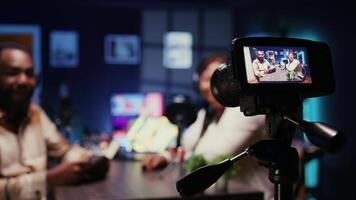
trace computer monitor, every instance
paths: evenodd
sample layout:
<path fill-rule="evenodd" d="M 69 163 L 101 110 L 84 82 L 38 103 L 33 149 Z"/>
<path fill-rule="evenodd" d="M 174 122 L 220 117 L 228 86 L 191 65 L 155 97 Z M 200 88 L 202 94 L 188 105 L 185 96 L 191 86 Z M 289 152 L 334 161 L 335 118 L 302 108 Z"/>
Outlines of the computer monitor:
<path fill-rule="evenodd" d="M 139 115 L 154 117 L 159 117 L 163 115 L 163 94 L 156 92 L 150 92 L 148 93 L 119 93 L 112 95 L 111 100 L 111 109 L 110 107 L 111 112 L 113 128 L 116 130 L 126 130 L 129 126 L 130 121 L 135 120 Z"/>
<path fill-rule="evenodd" d="M 128 158 L 132 156 L 136 158 L 139 154 L 136 153 L 156 152 L 160 152 L 169 147 L 171 143 L 175 141 L 178 133 L 177 127 L 169 122 L 169 120 L 163 115 L 164 99 L 163 94 L 158 92 L 150 92 L 148 93 L 120 93 L 112 95 L 111 100 L 111 110 L 113 129 L 114 127 L 113 136 L 112 147 L 107 153 L 111 159 L 120 148 L 120 155 Z"/>

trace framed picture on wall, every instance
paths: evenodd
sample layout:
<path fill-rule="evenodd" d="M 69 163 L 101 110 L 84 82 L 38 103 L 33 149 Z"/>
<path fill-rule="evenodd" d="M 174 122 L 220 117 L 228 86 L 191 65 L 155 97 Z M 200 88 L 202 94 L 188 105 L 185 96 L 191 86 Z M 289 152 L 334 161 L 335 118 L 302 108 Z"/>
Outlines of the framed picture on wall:
<path fill-rule="evenodd" d="M 163 64 L 166 68 L 177 69 L 189 69 L 192 65 L 192 50 L 193 38 L 191 33 L 189 32 L 168 32 L 164 35 L 163 46 L 164 44 L 163 53 Z"/>
<path fill-rule="evenodd" d="M 141 55 L 140 48 L 140 38 L 136 35 L 127 35 L 113 34 L 109 34 L 111 35 L 106 35 L 104 45 L 104 59 L 106 64 L 117 64 L 132 65 L 139 64 L 140 62 Z"/>
<path fill-rule="evenodd" d="M 74 68 L 78 66 L 79 64 L 79 37 L 77 32 L 73 31 L 52 31 L 50 34 L 50 66 L 56 68 Z"/>

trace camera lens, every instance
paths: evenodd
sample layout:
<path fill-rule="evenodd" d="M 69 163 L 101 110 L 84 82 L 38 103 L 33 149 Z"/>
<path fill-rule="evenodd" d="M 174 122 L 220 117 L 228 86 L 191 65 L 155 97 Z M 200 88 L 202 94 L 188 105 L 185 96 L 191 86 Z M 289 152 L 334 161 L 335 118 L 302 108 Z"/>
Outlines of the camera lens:
<path fill-rule="evenodd" d="M 223 105 L 224 106 L 231 107 L 235 107 L 239 106 L 239 89 L 237 80 L 234 78 L 233 73 L 231 67 L 231 65 L 222 64 L 219 68 L 215 70 L 211 79 L 211 90 L 213 95 L 219 103 Z"/>

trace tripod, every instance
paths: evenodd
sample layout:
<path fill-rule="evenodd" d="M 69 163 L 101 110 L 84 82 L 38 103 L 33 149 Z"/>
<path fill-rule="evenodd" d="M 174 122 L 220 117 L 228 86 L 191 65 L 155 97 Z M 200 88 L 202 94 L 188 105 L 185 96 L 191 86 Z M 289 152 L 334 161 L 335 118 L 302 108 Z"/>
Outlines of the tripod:
<path fill-rule="evenodd" d="M 177 189 L 182 197 L 190 197 L 204 190 L 217 181 L 226 171 L 232 167 L 235 162 L 249 155 L 254 155 L 257 159 L 259 164 L 269 169 L 269 179 L 274 185 L 275 200 L 288 200 L 293 199 L 293 184 L 298 180 L 298 154 L 295 148 L 290 146 L 293 138 L 296 127 L 301 128 L 312 143 L 325 151 L 334 152 L 341 148 L 344 142 L 344 137 L 336 130 L 325 124 L 317 122 L 308 122 L 301 119 L 301 115 L 302 103 L 300 98 L 295 98 L 288 96 L 280 97 L 264 97 L 260 98 L 256 97 L 241 98 L 240 103 L 241 110 L 248 116 L 260 114 L 266 114 L 267 129 L 270 139 L 266 140 L 262 140 L 246 148 L 243 152 L 232 158 L 226 160 L 214 165 L 209 165 L 202 167 L 180 179 L 176 184 Z"/>

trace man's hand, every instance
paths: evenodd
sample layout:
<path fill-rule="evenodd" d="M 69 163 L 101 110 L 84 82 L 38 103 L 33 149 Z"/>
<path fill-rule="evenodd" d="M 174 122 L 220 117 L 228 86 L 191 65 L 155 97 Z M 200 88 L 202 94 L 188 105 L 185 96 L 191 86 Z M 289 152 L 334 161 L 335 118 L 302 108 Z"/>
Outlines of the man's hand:
<path fill-rule="evenodd" d="M 142 161 L 142 166 L 144 170 L 149 170 L 149 171 L 163 168 L 167 166 L 168 165 L 168 161 L 167 160 L 164 156 L 158 155 L 149 155 L 145 157 L 144 158 Z"/>
<path fill-rule="evenodd" d="M 90 182 L 100 180 L 105 178 L 110 166 L 110 162 L 107 158 L 103 156 L 94 155 L 89 158 L 88 163 L 84 168 L 84 175 L 82 180 L 85 182 Z"/>
<path fill-rule="evenodd" d="M 84 168 L 87 163 L 83 162 L 64 162 L 66 163 L 62 163 L 47 171 L 47 183 L 52 186 L 59 186 L 76 184 L 80 183 L 84 173 Z"/>
<path fill-rule="evenodd" d="M 259 73 L 259 77 L 264 77 L 265 73 L 264 71 L 260 71 Z"/>

